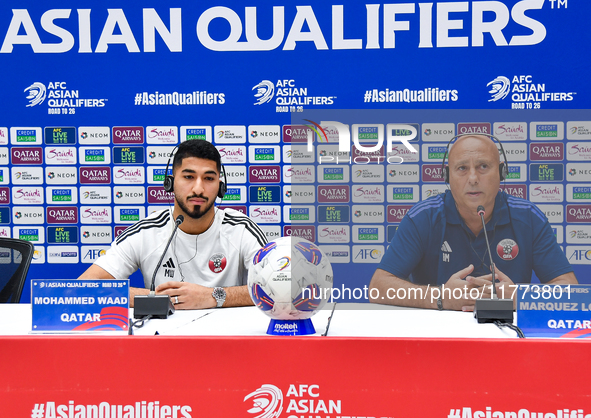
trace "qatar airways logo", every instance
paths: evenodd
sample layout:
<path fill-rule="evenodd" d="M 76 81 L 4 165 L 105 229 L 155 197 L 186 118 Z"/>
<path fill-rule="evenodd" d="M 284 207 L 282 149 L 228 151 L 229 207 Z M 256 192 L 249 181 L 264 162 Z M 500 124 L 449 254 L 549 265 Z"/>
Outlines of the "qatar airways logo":
<path fill-rule="evenodd" d="M 9 188 L 7 187 L 0 187 L 0 204 L 8 204 L 10 203 L 10 199 Z"/>
<path fill-rule="evenodd" d="M 567 205 L 566 209 L 567 217 L 567 223 L 576 223 L 585 222 L 583 223 L 591 222 L 591 205 L 586 204 L 574 204 L 570 205 Z"/>
<path fill-rule="evenodd" d="M 60 207 L 62 208 L 49 207 L 46 209 L 47 223 L 51 224 L 60 223 L 74 224 L 78 223 L 78 208 L 73 206 L 71 207 Z"/>
<path fill-rule="evenodd" d="M 309 225 L 286 225 L 283 229 L 283 236 L 291 236 L 300 237 L 312 242 L 316 240 L 315 235 L 316 237 L 316 227 Z"/>
<path fill-rule="evenodd" d="M 111 173 L 110 168 L 100 167 L 94 167 L 82 168 L 82 166 L 79 170 L 80 184 L 107 184 L 111 182 Z"/>
<path fill-rule="evenodd" d="M 406 214 L 412 207 L 412 205 L 389 205 L 387 208 L 387 223 L 400 223 Z"/>
<path fill-rule="evenodd" d="M 15 165 L 28 164 L 32 164 L 37 165 L 43 163 L 42 148 L 38 147 L 32 148 L 21 148 L 15 147 L 10 151 L 12 152 L 11 159 L 11 163 Z"/>
<path fill-rule="evenodd" d="M 542 145 L 538 144 L 530 144 L 530 158 L 532 161 L 557 160 L 564 160 L 564 143 L 547 143 Z"/>
<path fill-rule="evenodd" d="M 144 127 L 113 127 L 113 144 L 144 144 Z"/>
<path fill-rule="evenodd" d="M 422 182 L 443 182 L 442 173 L 442 169 L 441 165 L 437 164 L 430 165 L 425 163 L 422 168 Z"/>
<path fill-rule="evenodd" d="M 280 166 L 270 166 L 266 167 L 258 166 L 249 166 L 249 182 L 254 183 L 280 183 Z"/>
<path fill-rule="evenodd" d="M 148 186 L 148 204 L 168 203 L 170 204 L 174 203 L 174 193 L 166 192 L 162 187 L 158 186 Z"/>
<path fill-rule="evenodd" d="M 503 190 L 508 194 L 515 197 L 526 199 L 527 193 L 527 186 L 525 185 L 504 185 L 499 188 L 499 190 L 503 191 Z"/>
<path fill-rule="evenodd" d="M 350 191 L 348 185 L 342 186 L 328 186 L 318 185 L 318 203 L 345 203 L 349 202 L 350 198 Z"/>

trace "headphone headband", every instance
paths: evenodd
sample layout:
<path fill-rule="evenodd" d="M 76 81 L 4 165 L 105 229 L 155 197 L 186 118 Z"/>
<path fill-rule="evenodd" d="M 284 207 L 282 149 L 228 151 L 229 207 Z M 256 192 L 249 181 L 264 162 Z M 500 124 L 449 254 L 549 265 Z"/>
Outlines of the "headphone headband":
<path fill-rule="evenodd" d="M 499 144 L 501 152 L 503 156 L 504 162 L 499 164 L 499 172 L 500 180 L 502 181 L 506 179 L 508 172 L 508 163 L 506 155 L 503 146 L 501 142 L 496 136 L 489 134 L 462 134 L 453 136 L 448 143 L 446 149 L 442 162 L 442 176 L 445 183 L 449 183 L 449 167 L 445 165 L 446 158 L 449 152 L 449 149 L 453 141 L 458 138 L 464 136 L 485 136 L 495 140 Z"/>
<path fill-rule="evenodd" d="M 173 192 L 174 188 L 174 176 L 168 174 L 168 169 L 175 153 L 181 144 L 177 144 L 173 149 L 168 159 L 165 171 L 165 176 L 163 184 L 163 187 L 166 192 Z M 221 172 L 223 175 L 224 180 L 219 182 L 219 187 L 217 196 L 222 200 L 227 190 L 227 180 L 226 173 L 224 165 L 220 162 Z"/>

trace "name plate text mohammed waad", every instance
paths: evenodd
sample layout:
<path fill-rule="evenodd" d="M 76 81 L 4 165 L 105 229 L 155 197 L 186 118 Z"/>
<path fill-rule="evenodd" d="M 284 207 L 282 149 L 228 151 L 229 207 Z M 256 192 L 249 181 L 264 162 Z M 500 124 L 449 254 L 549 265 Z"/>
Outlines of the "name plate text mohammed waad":
<path fill-rule="evenodd" d="M 118 333 L 128 330 L 129 306 L 129 280 L 85 280 L 33 279 L 31 283 L 32 321 L 32 332 L 97 333 Z"/>

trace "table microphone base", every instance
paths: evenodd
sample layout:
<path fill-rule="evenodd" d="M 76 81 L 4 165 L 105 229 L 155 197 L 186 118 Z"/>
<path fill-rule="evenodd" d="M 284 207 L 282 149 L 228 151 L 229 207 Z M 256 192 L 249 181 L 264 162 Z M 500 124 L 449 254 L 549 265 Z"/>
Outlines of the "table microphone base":
<path fill-rule="evenodd" d="M 497 321 L 504 323 L 513 323 L 513 299 L 477 299 L 475 303 L 474 312 L 474 317 L 477 319 L 478 323 L 491 323 Z"/>
<path fill-rule="evenodd" d="M 134 318 L 138 319 L 150 315 L 154 318 L 161 319 L 166 319 L 167 317 L 175 312 L 175 308 L 169 296 L 167 295 L 136 295 L 134 298 Z"/>

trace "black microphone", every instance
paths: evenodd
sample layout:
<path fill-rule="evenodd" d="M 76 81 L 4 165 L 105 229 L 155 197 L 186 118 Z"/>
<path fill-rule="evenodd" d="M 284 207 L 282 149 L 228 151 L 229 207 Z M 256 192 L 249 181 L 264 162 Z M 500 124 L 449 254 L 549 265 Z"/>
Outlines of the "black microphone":
<path fill-rule="evenodd" d="M 492 280 L 492 287 L 493 293 L 490 299 L 477 299 L 475 303 L 474 312 L 474 317 L 477 319 L 478 323 L 487 323 L 499 321 L 503 323 L 513 323 L 513 299 L 499 299 L 497 293 L 495 279 L 495 266 L 493 261 L 484 218 L 485 214 L 485 208 L 481 204 L 477 209 L 477 213 L 481 218 L 491 266 Z"/>
<path fill-rule="evenodd" d="M 180 225 L 184 220 L 183 215 L 178 215 L 176 219 L 173 231 L 157 264 L 152 277 L 149 295 L 136 295 L 134 298 L 134 318 L 141 318 L 145 317 L 165 319 L 176 311 L 170 299 L 170 295 L 155 295 L 155 282 L 156 276 L 168 249 Z"/>

